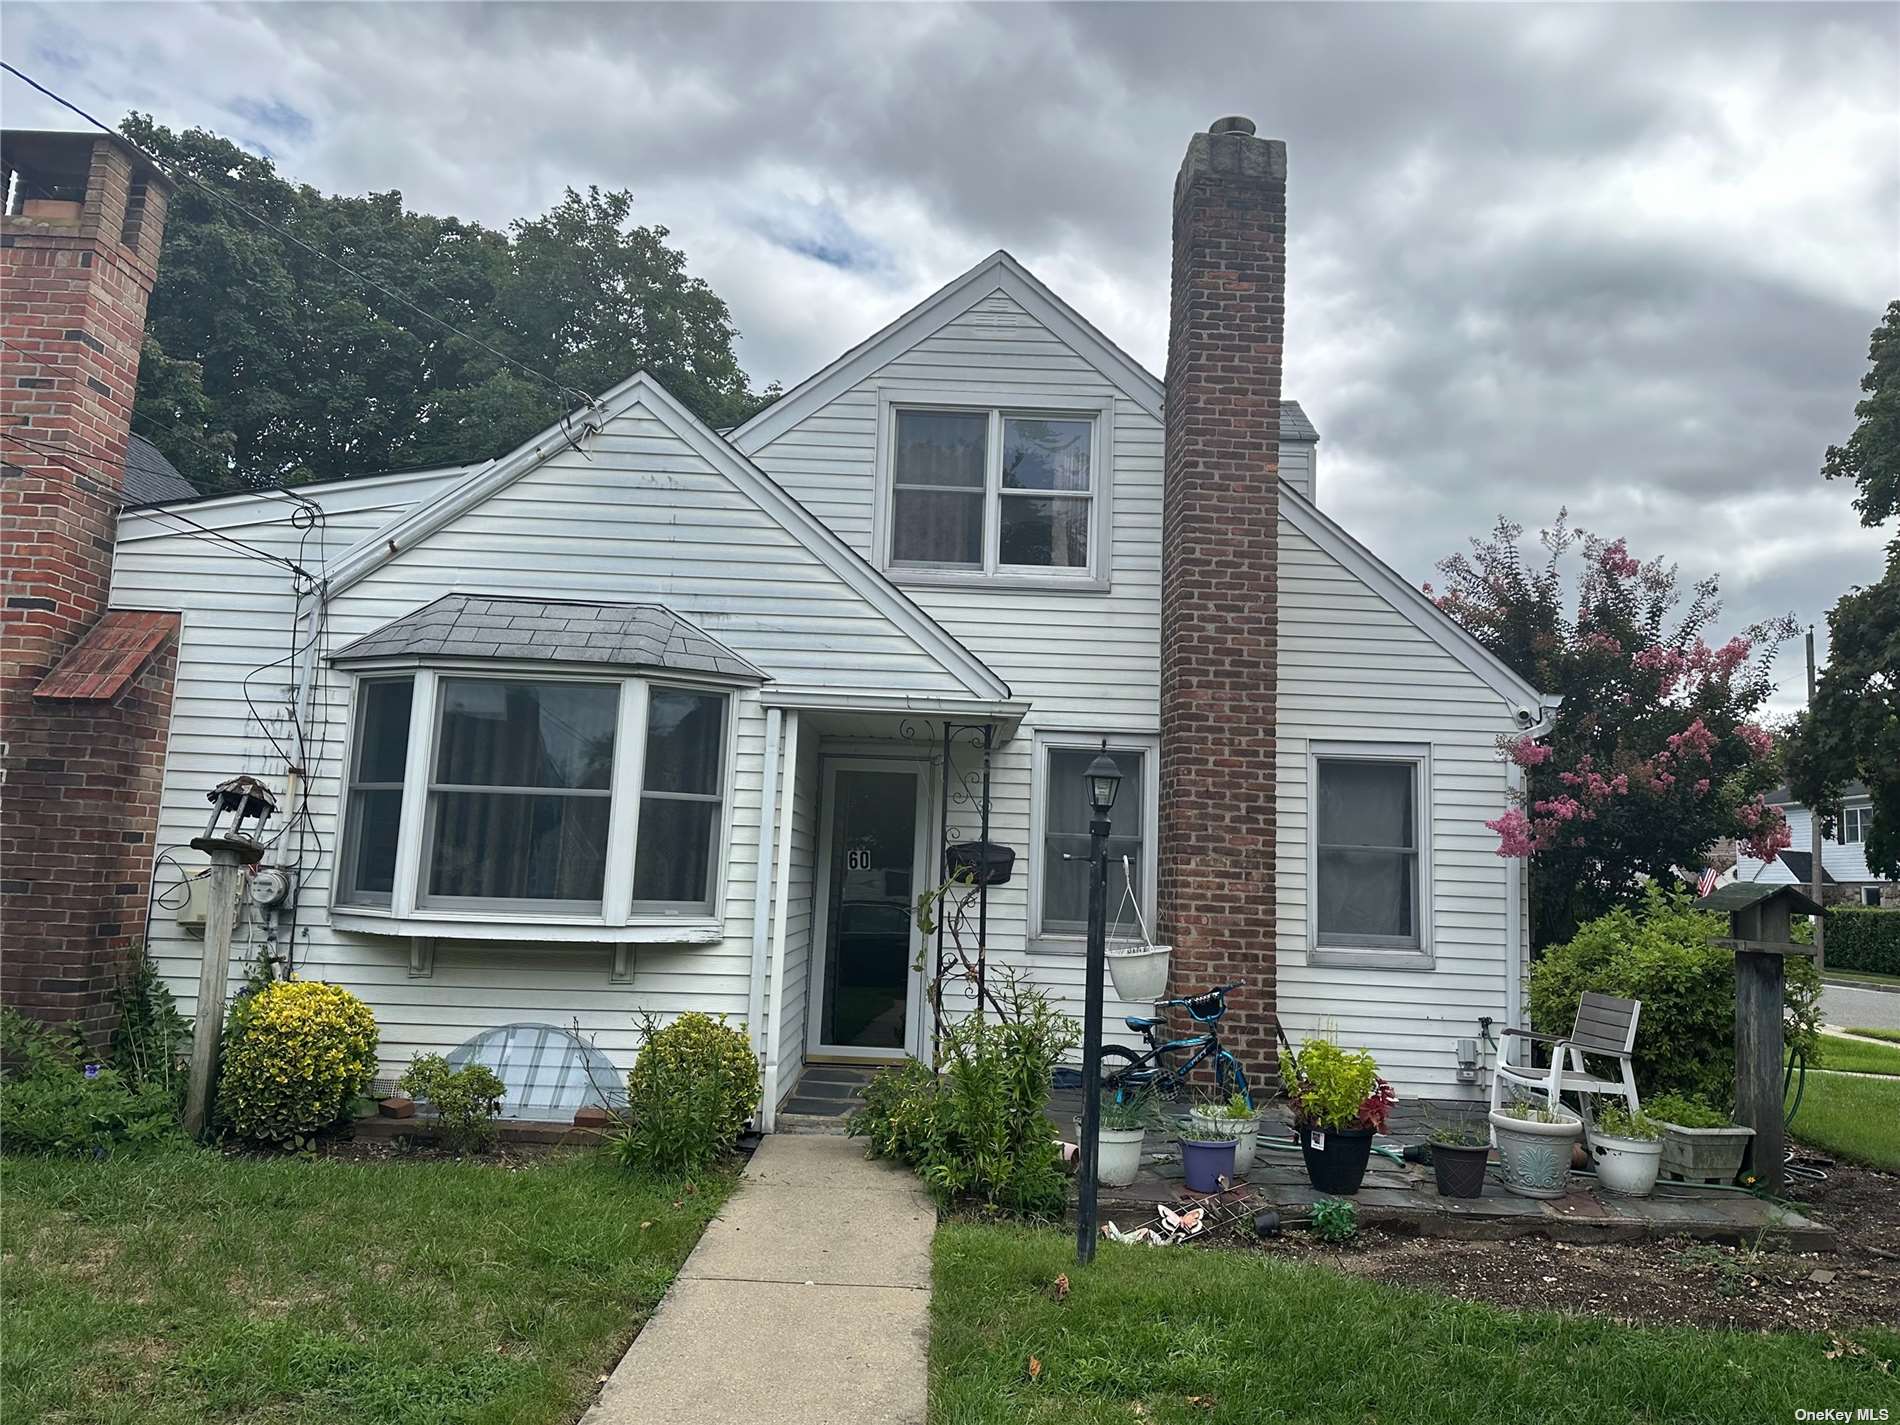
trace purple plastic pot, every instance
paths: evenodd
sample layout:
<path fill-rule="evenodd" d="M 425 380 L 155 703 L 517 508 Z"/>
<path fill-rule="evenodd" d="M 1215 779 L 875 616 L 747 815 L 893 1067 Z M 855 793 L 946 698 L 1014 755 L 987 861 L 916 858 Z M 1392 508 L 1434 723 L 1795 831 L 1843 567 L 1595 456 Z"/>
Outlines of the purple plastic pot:
<path fill-rule="evenodd" d="M 1223 1188 L 1222 1177 L 1231 1182 L 1234 1174 L 1235 1140 L 1197 1141 L 1184 1138 L 1180 1140 L 1186 1187 L 1193 1191 L 1207 1193 L 1219 1192 Z"/>

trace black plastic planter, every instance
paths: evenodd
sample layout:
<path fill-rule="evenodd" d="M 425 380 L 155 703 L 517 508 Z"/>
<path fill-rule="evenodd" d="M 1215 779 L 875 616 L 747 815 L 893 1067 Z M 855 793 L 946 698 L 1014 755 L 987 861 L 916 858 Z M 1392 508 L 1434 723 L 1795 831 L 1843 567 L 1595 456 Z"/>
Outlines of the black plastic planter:
<path fill-rule="evenodd" d="M 1354 1194 L 1359 1190 L 1366 1172 L 1374 1134 L 1371 1129 L 1323 1130 L 1323 1147 L 1316 1148 L 1313 1143 L 1314 1129 L 1303 1127 L 1300 1131 L 1300 1141 L 1309 1178 L 1314 1188 L 1323 1193 L 1346 1196 Z"/>
<path fill-rule="evenodd" d="M 1011 877 L 1015 853 L 1012 848 L 993 842 L 952 843 L 945 848 L 944 855 L 947 871 L 951 877 L 979 886 L 993 886 L 1007 883 Z"/>
<path fill-rule="evenodd" d="M 1489 1151 L 1488 1145 L 1453 1145 L 1433 1144 L 1431 1151 L 1437 1190 L 1440 1196 L 1469 1199 L 1479 1198 L 1482 1194 Z"/>

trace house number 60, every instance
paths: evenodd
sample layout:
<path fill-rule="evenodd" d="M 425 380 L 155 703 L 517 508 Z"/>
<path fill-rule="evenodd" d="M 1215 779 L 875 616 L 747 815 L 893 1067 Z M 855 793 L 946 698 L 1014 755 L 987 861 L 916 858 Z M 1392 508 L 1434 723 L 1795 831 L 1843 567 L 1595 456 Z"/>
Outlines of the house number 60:
<path fill-rule="evenodd" d="M 866 871 L 871 869 L 871 857 L 870 852 L 867 848 L 855 847 L 847 850 L 846 867 L 848 871 Z"/>

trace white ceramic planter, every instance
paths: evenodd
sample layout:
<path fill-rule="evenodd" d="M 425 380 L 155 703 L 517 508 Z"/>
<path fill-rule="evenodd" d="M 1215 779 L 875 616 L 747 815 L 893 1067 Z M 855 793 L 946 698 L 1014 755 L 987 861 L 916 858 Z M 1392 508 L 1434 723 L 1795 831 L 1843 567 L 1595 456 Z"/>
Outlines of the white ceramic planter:
<path fill-rule="evenodd" d="M 1233 1135 L 1234 1126 L 1238 1121 L 1224 1114 L 1210 1113 L 1201 1109 L 1190 1110 L 1191 1136 L 1198 1138 L 1224 1137 Z M 1236 1174 L 1247 1172 L 1255 1161 L 1259 1132 L 1259 1119 L 1247 1120 L 1235 1138 L 1236 1146 L 1234 1169 Z"/>
<path fill-rule="evenodd" d="M 1130 950 L 1109 949 L 1106 956 L 1110 974 L 1117 996 L 1124 1000 L 1151 1004 L 1165 996 L 1171 952 L 1171 946 L 1146 946 Z"/>
<path fill-rule="evenodd" d="M 1558 1109 L 1559 1121 L 1552 1123 L 1513 1118 L 1495 1110 L 1487 1115 L 1496 1140 L 1506 1190 L 1515 1195 L 1544 1199 L 1560 1198 L 1566 1194 L 1572 1146 L 1582 1132 L 1582 1119 L 1566 1110 Z"/>
<path fill-rule="evenodd" d="M 1097 1180 L 1098 1186 L 1125 1187 L 1134 1183 L 1141 1163 L 1144 1131 L 1140 1129 L 1114 1129 L 1098 1127 Z M 1081 1139 L 1079 1118 L 1077 1124 L 1077 1139 Z"/>
<path fill-rule="evenodd" d="M 1591 1133 L 1588 1149 L 1597 1174 L 1599 1185 L 1604 1191 L 1631 1197 L 1646 1197 L 1653 1191 L 1661 1165 L 1664 1142 L 1660 1139 L 1651 1141 Z"/>

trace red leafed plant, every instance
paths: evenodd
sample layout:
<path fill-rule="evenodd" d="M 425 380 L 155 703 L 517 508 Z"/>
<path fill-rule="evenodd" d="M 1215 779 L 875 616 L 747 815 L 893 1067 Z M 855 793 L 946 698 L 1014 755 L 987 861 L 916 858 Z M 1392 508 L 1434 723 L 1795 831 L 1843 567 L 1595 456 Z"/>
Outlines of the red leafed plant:
<path fill-rule="evenodd" d="M 1334 1131 L 1362 1128 L 1384 1133 L 1396 1095 L 1391 1085 L 1378 1074 L 1375 1060 L 1367 1050 L 1347 1052 L 1328 1039 L 1312 1039 L 1296 1055 L 1283 1049 L 1279 1059 L 1283 1083 L 1294 1111 L 1296 1125 Z"/>

